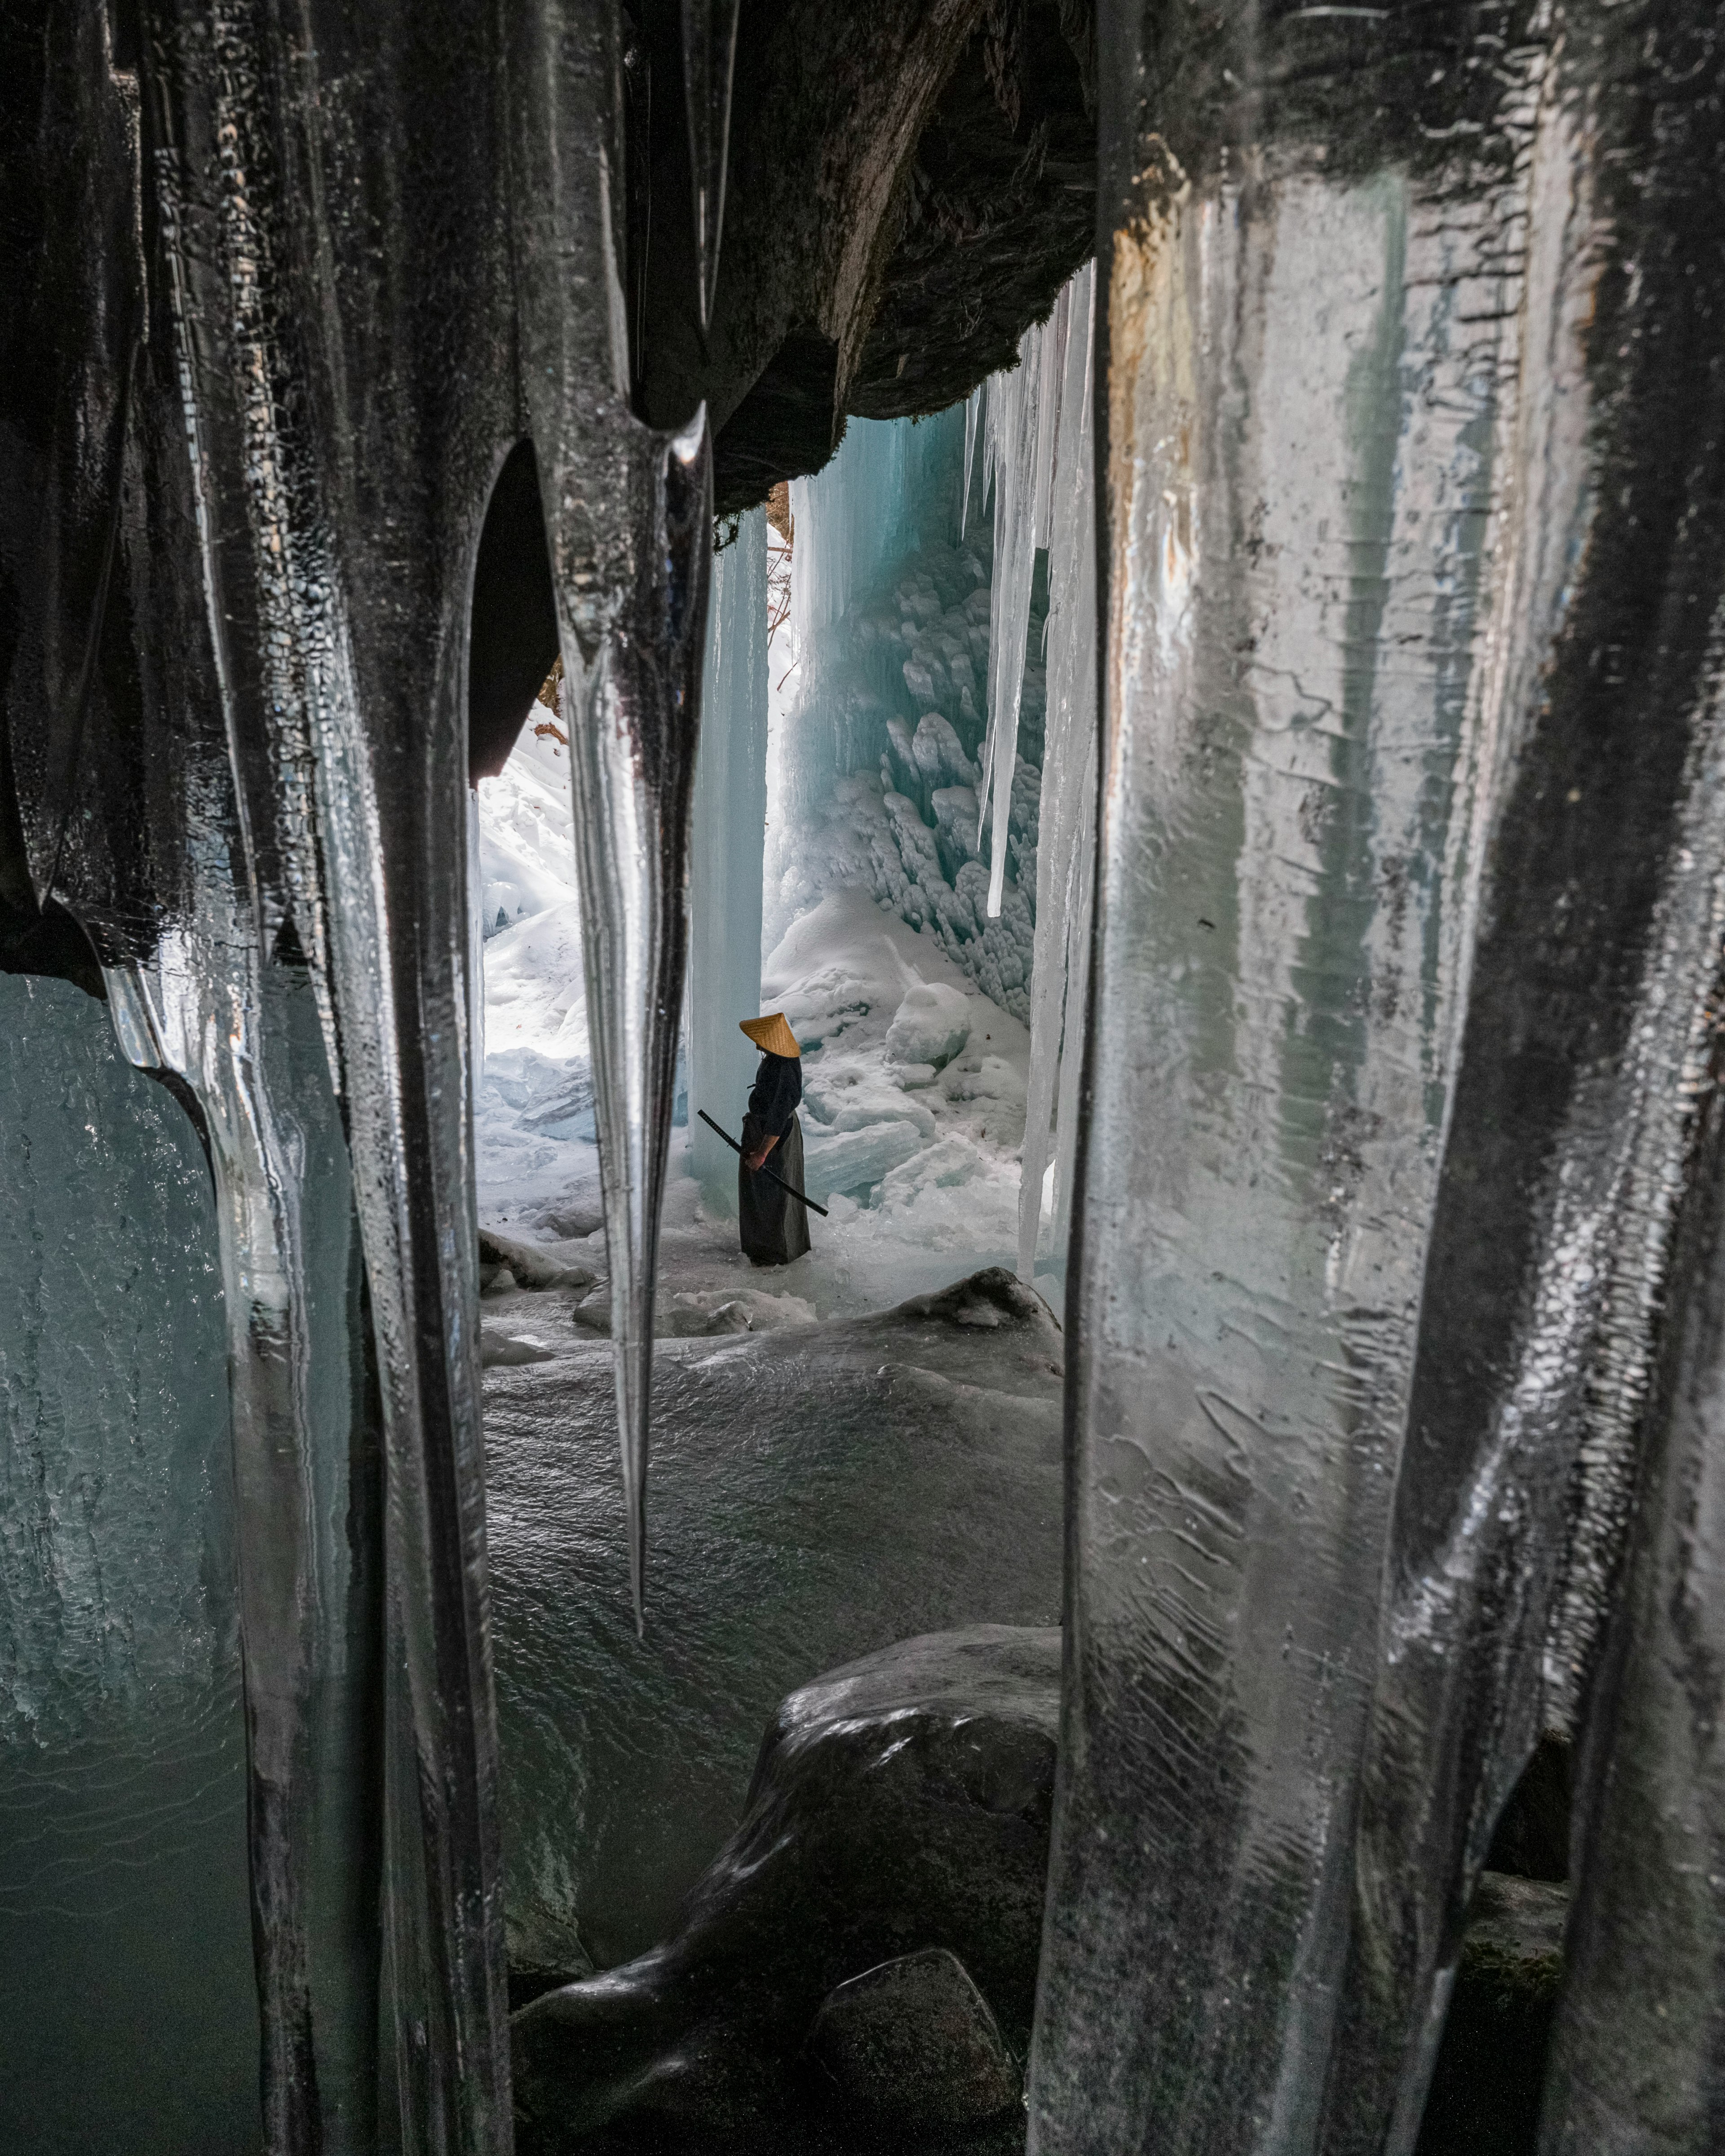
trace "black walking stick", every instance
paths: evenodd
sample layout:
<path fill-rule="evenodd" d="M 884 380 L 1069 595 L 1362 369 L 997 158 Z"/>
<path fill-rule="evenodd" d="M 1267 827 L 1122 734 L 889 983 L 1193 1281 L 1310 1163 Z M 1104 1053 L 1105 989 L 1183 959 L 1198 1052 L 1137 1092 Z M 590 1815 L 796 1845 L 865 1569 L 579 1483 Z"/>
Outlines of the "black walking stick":
<path fill-rule="evenodd" d="M 771 1169 L 763 1165 L 752 1173 L 763 1173 L 807 1209 L 824 1217 L 829 1217 L 828 1209 L 807 1198 L 805 1194 L 779 1177 Z M 716 1132 L 732 1150 L 742 1158 L 742 1149 L 740 1144 L 734 1139 L 704 1111 L 698 1111 L 699 1117 Z"/>

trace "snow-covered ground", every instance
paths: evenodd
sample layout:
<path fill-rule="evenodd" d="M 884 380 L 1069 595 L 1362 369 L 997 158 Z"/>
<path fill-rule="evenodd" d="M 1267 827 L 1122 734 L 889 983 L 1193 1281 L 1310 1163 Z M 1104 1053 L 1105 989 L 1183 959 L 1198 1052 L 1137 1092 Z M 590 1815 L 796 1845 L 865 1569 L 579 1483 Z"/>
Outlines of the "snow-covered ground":
<path fill-rule="evenodd" d="M 986 1265 L 1013 1265 L 1029 1037 L 1024 1024 L 982 994 L 927 930 L 918 932 L 855 888 L 831 891 L 793 924 L 762 965 L 762 1009 L 783 1009 L 804 1050 L 803 1132 L 809 1194 L 829 1207 L 830 1219 L 812 1220 L 814 1250 L 783 1270 L 754 1268 L 739 1252 L 733 1218 L 709 1216 L 687 1168 L 687 1128 L 674 1131 L 660 1259 L 660 1328 L 665 1335 L 747 1322 L 752 1330 L 877 1309 L 954 1281 Z M 577 1321 L 583 1330 L 603 1323 L 604 1234 L 588 1231 L 600 1210 L 577 903 L 572 886 L 567 754 L 553 738 L 528 731 L 501 778 L 480 783 L 481 860 L 490 917 L 510 919 L 485 945 L 485 1061 L 476 1116 L 480 1219 L 505 1236 L 554 1245 L 557 1258 L 601 1276 Z M 486 1307 L 493 1339 L 552 1315 L 537 1296 L 506 1295 Z M 695 1101 L 736 1133 L 744 1103 Z"/>

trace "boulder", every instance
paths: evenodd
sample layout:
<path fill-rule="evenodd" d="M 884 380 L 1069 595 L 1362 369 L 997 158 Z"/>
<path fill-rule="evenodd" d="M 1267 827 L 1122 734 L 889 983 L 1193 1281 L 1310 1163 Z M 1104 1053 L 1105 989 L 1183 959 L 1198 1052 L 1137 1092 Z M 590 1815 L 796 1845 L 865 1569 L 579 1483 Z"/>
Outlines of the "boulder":
<path fill-rule="evenodd" d="M 891 1960 L 838 1986 L 821 2005 L 808 2047 L 844 2101 L 886 2118 L 952 2124 L 974 2123 L 1007 2113 L 1022 2102 L 1023 2077 L 986 2001 L 957 1957 L 945 1948 L 932 1948 Z"/>
<path fill-rule="evenodd" d="M 908 1640 L 835 1671 L 783 1701 L 766 1736 L 742 1825 L 691 1893 L 677 1937 L 632 1964 L 542 1994 L 513 2017 L 515 2070 L 521 2156 L 612 2146 L 645 2132 L 665 2150 L 943 2149 L 950 2129 L 1005 2114 L 1010 2147 L 1023 2137 L 1018 2062 L 1028 2045 L 1041 1922 L 1059 1712 L 1060 1642 L 1058 1629 L 983 1625 Z"/>
<path fill-rule="evenodd" d="M 482 1368 L 511 1367 L 552 1360 L 555 1350 L 529 1336 L 516 1336 L 506 1333 L 501 1326 L 483 1322 L 480 1330 L 480 1363 Z"/>

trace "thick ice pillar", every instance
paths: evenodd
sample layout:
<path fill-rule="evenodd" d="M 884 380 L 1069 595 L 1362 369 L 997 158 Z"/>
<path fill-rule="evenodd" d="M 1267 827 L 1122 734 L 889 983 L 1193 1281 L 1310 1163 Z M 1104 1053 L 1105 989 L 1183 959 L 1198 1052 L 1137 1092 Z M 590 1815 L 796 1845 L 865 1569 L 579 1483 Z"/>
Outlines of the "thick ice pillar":
<path fill-rule="evenodd" d="M 1047 700 L 1037 855 L 1037 906 L 1030 998 L 1031 1042 L 1019 1205 L 1019 1271 L 1026 1281 L 1034 1280 L 1047 1168 L 1055 1168 L 1049 1246 L 1062 1267 L 1070 1219 L 1095 878 L 1096 763 L 1096 599 L 1092 372 L 1095 267 L 1086 264 L 1061 295 L 1060 336 L 1050 341 L 1060 365 L 1050 486 Z"/>
<path fill-rule="evenodd" d="M 737 1023 L 758 1008 L 767 795 L 768 678 L 766 520 L 763 511 L 743 517 L 735 542 L 714 557 L 691 856 L 689 1035 L 691 1161 L 709 1210 L 734 1214 L 737 1203 L 737 1158 L 694 1112 L 703 1108 L 735 1133 L 740 1132 L 742 1104 L 758 1058 Z"/>
<path fill-rule="evenodd" d="M 1574 8 L 1485 70 L 1437 64 L 1438 44 L 1471 37 L 1460 11 L 1206 18 L 1122 6 L 1104 19 L 1105 558 L 1098 921 L 1075 1279 L 1066 1720 L 1031 2105 L 1038 2150 L 1410 2151 L 1470 1894 L 1496 1816 L 1543 1720 L 1575 1715 L 1634 1497 L 1661 1299 L 1684 1278 L 1671 1242 L 1696 1145 L 1695 1051 L 1716 1009 L 1720 828 L 1712 785 L 1725 509 L 1716 434 L 1678 416 L 1702 395 L 1725 273 L 1702 201 L 1719 172 L 1719 56 L 1702 10 Z M 1657 1951 L 1594 1962 L 1589 2041 L 1612 2039 L 1611 1983 L 1665 1998 L 1686 2087 L 1713 2087 L 1711 1932 L 1676 1909 L 1643 1927 Z M 1627 2118 L 1613 2147 L 1666 2148 L 1624 2015 L 1610 2081 Z M 1703 1815 L 1712 1766 L 1667 1723 L 1660 1740 L 1667 1820 Z M 1581 1828 L 1584 1909 L 1626 1845 L 1620 1779 L 1618 1856 Z M 1674 1582 L 1669 1512 L 1640 1530 Z"/>

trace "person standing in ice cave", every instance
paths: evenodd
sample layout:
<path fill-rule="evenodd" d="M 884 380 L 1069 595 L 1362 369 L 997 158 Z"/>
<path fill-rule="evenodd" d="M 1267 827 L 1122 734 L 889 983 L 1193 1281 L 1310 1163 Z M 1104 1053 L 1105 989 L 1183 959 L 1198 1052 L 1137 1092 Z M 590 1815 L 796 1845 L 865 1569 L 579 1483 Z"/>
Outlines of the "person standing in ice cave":
<path fill-rule="evenodd" d="M 743 1122 L 739 1178 L 739 1224 L 742 1249 L 757 1265 L 787 1265 L 811 1249 L 806 1209 L 768 1175 L 758 1173 L 771 1160 L 773 1173 L 800 1190 L 803 1176 L 803 1147 L 797 1110 L 802 1096 L 800 1047 L 781 1012 L 740 1021 L 740 1029 L 762 1051 L 762 1060 Z"/>

